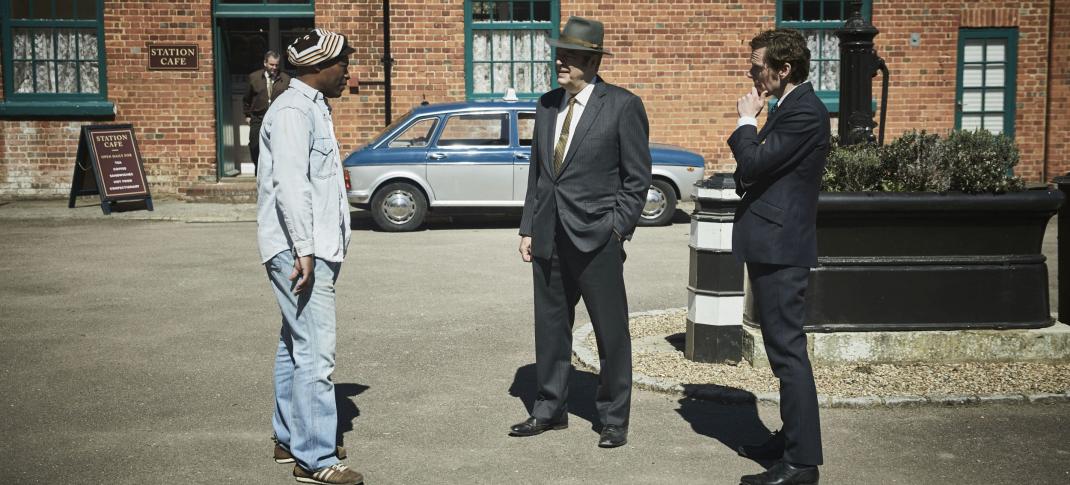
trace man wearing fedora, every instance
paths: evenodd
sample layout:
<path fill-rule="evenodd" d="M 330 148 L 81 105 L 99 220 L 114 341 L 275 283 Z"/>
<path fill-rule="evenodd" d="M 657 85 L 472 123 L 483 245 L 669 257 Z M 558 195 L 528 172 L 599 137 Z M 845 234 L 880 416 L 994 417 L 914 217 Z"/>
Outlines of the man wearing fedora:
<path fill-rule="evenodd" d="M 748 76 L 753 86 L 737 103 L 738 125 L 727 142 L 737 163 L 734 178 L 737 192 L 742 198 L 733 226 L 733 253 L 745 263 L 763 338 L 773 372 L 780 381 L 782 430 L 768 437 L 765 443 L 738 448 L 741 456 L 779 461 L 764 473 L 741 477 L 744 485 L 817 485 L 819 478 L 818 467 L 823 461 L 816 389 L 804 331 L 805 296 L 810 268 L 817 265 L 816 212 L 820 184 L 830 146 L 829 114 L 808 80 L 810 53 L 803 35 L 793 30 L 779 29 L 762 32 L 752 39 Z M 757 116 L 765 106 L 769 95 L 779 100 L 760 131 L 757 127 Z"/>
<path fill-rule="evenodd" d="M 512 436 L 529 436 L 567 427 L 568 382 L 571 369 L 571 333 L 577 301 L 582 297 L 594 326 L 600 359 L 600 377 L 596 405 L 602 427 L 597 445 L 608 449 L 627 443 L 632 379 L 631 347 L 623 265 L 626 256 L 622 245 L 633 236 L 651 181 L 651 159 L 648 143 L 648 121 L 641 98 L 626 90 L 603 81 L 597 74 L 603 55 L 611 55 L 603 49 L 603 23 L 571 16 L 557 40 L 549 41 L 556 49 L 556 70 L 559 87 L 543 95 L 537 104 L 527 191 L 520 229 L 520 251 L 523 261 L 532 263 L 534 287 L 534 316 L 537 386 L 537 396 L 528 419 L 511 427 Z"/>
<path fill-rule="evenodd" d="M 288 63 L 296 68 L 298 75 L 267 110 L 260 135 L 261 154 L 258 175 L 258 243 L 262 260 L 283 317 L 274 365 L 274 462 L 294 465 L 292 475 L 301 483 L 352 485 L 364 482 L 361 474 L 339 462 L 346 450 L 336 446 L 337 415 L 335 391 L 331 376 L 335 367 L 336 318 L 335 283 L 350 240 L 350 215 L 334 126 L 327 98 L 340 98 L 348 79 L 349 56 L 353 51 L 343 35 L 316 28 L 293 42 L 287 49 Z"/>

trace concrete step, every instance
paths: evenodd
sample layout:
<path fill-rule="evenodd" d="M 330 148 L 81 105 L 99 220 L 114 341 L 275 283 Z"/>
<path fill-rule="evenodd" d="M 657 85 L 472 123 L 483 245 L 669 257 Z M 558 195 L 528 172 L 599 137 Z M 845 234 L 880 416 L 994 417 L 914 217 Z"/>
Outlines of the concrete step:
<path fill-rule="evenodd" d="M 247 203 L 256 202 L 256 182 L 254 177 L 233 177 L 224 179 L 219 182 L 207 183 L 198 183 L 187 188 L 183 193 L 184 197 L 188 202 L 199 203 Z"/>

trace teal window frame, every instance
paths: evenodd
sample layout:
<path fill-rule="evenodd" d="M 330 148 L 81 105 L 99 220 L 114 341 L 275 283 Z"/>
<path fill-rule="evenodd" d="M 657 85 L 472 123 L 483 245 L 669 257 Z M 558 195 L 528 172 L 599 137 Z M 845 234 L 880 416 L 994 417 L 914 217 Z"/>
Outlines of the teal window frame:
<path fill-rule="evenodd" d="M 783 21 L 784 0 L 776 0 L 776 27 L 794 29 L 802 31 L 813 30 L 821 30 L 830 31 L 839 29 L 843 27 L 844 21 Z M 818 90 L 814 89 L 817 95 L 825 105 L 830 113 L 839 113 L 840 90 Z M 862 16 L 867 19 L 872 19 L 872 0 L 863 0 Z M 824 6 L 825 2 L 821 0 L 802 0 L 807 3 L 819 3 L 823 18 Z M 843 11 L 842 17 L 846 18 L 848 5 L 848 0 L 841 0 Z M 821 60 L 833 60 L 812 58 L 812 61 Z"/>
<path fill-rule="evenodd" d="M 560 24 L 560 0 L 550 0 L 550 14 L 551 20 L 547 22 L 519 22 L 507 21 L 473 22 L 473 0 L 465 0 L 464 4 L 465 26 L 465 94 L 467 100 L 477 100 L 500 99 L 504 96 L 506 92 L 474 93 L 474 79 L 473 40 L 475 32 L 481 30 L 544 30 L 549 32 L 552 39 L 557 39 L 559 35 L 558 28 Z M 515 94 L 520 99 L 530 100 L 537 99 L 544 93 L 524 92 L 519 91 Z M 551 77 L 551 89 L 558 87 L 555 75 Z M 551 49 L 551 61 L 552 63 L 555 50 Z"/>
<path fill-rule="evenodd" d="M 0 0 L 0 40 L 2 47 L 4 78 L 3 85 L 4 99 L 0 104 L 0 117 L 30 116 L 57 117 L 105 117 L 114 115 L 114 105 L 107 98 L 107 67 L 104 37 L 103 6 L 104 0 L 87 0 L 96 2 L 96 19 L 14 19 L 11 0 Z M 13 28 L 49 28 L 96 29 L 99 93 L 17 93 L 13 84 L 14 63 L 13 58 Z M 51 11 L 55 6 L 55 0 L 52 0 Z"/>
<path fill-rule="evenodd" d="M 966 65 L 964 59 L 966 40 L 972 40 L 1005 39 L 1007 42 L 1004 65 L 1004 108 L 1003 112 L 1004 124 L 1002 133 L 1013 139 L 1015 131 L 1016 102 L 1017 55 L 1018 47 L 1019 31 L 1015 28 L 959 28 L 958 51 L 956 65 L 956 90 L 955 129 L 961 130 L 962 117 L 964 113 L 962 107 L 964 93 L 966 89 L 963 82 L 964 69 Z M 982 78 L 982 87 L 973 89 L 980 89 L 982 93 L 982 108 L 984 103 L 985 78 Z M 984 65 L 989 64 L 986 60 L 979 63 L 968 63 Z M 987 44 L 983 53 L 983 58 L 987 57 Z M 983 115 L 986 111 L 974 113 Z"/>
<path fill-rule="evenodd" d="M 225 0 L 213 0 L 212 10 L 215 17 L 245 17 L 249 18 L 282 17 L 295 17 L 310 16 L 314 15 L 315 0 L 307 0 L 303 2 L 279 4 L 281 3 L 272 3 L 273 0 L 262 0 L 258 3 L 229 3 Z"/>

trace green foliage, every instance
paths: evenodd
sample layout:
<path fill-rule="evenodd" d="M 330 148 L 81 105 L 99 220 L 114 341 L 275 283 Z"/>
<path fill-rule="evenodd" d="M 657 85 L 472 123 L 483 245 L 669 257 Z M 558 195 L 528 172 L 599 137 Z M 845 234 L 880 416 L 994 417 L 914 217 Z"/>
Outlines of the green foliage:
<path fill-rule="evenodd" d="M 906 192 L 937 192 L 960 191 L 966 193 L 999 193 L 1024 190 L 1024 182 L 1012 173 L 1013 168 L 1019 161 L 1019 153 L 1014 141 L 1004 135 L 994 135 L 987 131 L 980 130 L 971 132 L 952 132 L 946 139 L 923 131 L 910 131 L 883 147 L 866 144 L 840 147 L 834 138 L 824 175 L 822 190 L 834 192 L 875 191 Z"/>

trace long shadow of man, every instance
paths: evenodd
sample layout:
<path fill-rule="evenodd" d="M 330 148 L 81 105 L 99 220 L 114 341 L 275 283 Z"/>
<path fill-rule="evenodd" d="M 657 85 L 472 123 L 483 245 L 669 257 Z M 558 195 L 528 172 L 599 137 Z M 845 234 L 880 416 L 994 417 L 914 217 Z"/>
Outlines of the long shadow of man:
<path fill-rule="evenodd" d="M 370 388 L 364 385 L 349 383 L 335 384 L 335 397 L 338 423 L 336 435 L 336 443 L 340 446 L 344 445 L 344 433 L 348 432 L 353 430 L 353 422 L 360 414 L 359 408 L 356 405 L 350 398 L 355 397 Z"/>
<path fill-rule="evenodd" d="M 569 377 L 569 391 L 567 405 L 569 414 L 576 416 L 589 422 L 593 431 L 600 432 L 601 425 L 595 403 L 598 384 L 598 375 L 573 368 Z M 529 364 L 516 369 L 514 380 L 508 391 L 511 396 L 519 398 L 523 403 L 530 416 L 537 396 L 537 385 L 535 364 Z"/>
<path fill-rule="evenodd" d="M 692 427 L 697 433 L 716 439 L 735 452 L 741 445 L 761 443 L 768 439 L 771 432 L 763 423 L 758 415 L 755 396 L 751 393 L 740 389 L 710 384 L 684 384 L 684 395 L 678 402 L 680 407 L 676 410 Z M 775 460 L 753 460 L 767 469 L 777 462 Z"/>

